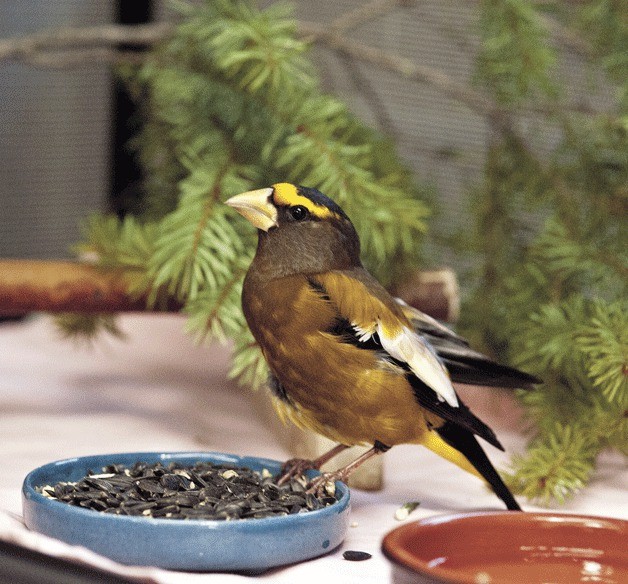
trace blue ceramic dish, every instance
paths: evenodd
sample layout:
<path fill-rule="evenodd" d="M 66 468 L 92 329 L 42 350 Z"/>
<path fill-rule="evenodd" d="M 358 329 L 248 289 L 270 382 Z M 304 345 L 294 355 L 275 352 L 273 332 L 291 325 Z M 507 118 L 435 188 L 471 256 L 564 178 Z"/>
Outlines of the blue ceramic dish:
<path fill-rule="evenodd" d="M 24 521 L 30 529 L 74 545 L 80 545 L 123 564 L 156 566 L 162 568 L 195 571 L 247 571 L 256 572 L 320 556 L 340 545 L 346 534 L 349 517 L 349 489 L 341 482 L 336 483 L 337 503 L 316 511 L 288 516 L 228 521 L 196 520 L 177 520 L 111 515 L 69 505 L 41 495 L 35 488 L 63 481 L 78 481 L 90 471 L 98 472 L 104 466 L 116 463 L 130 466 L 138 461 L 167 464 L 174 461 L 186 465 L 202 461 L 246 467 L 259 471 L 265 468 L 275 475 L 282 464 L 273 460 L 208 452 L 184 452 L 180 453 L 130 453 L 88 456 L 54 462 L 35 469 L 25 479 L 22 490 Z"/>

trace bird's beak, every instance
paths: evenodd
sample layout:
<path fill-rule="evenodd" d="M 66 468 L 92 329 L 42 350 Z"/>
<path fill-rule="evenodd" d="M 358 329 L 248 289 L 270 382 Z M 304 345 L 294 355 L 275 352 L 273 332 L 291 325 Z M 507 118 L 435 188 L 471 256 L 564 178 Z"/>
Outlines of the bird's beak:
<path fill-rule="evenodd" d="M 232 197 L 224 203 L 232 207 L 246 219 L 257 228 L 267 232 L 272 227 L 277 226 L 277 210 L 270 198 L 273 192 L 273 188 L 266 188 L 247 192 Z"/>

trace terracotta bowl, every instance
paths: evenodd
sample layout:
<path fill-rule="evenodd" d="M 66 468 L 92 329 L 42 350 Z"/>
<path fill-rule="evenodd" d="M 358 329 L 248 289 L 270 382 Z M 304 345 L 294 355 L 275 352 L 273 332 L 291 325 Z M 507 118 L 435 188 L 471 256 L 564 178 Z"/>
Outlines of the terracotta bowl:
<path fill-rule="evenodd" d="M 406 524 L 388 533 L 383 540 L 383 552 L 393 564 L 393 581 L 397 584 L 444 582 L 474 584 L 538 584 L 542 583 L 563 584 L 587 583 L 614 584 L 628 583 L 628 521 L 595 517 L 544 513 L 497 512 L 438 516 Z"/>

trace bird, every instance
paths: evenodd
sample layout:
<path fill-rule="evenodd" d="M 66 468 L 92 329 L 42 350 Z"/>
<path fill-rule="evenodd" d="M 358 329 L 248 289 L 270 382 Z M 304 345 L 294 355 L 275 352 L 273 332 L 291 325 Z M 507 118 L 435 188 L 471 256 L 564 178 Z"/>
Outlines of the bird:
<path fill-rule="evenodd" d="M 360 256 L 360 240 L 352 221 L 338 204 L 316 189 L 285 182 L 230 197 L 225 202 L 258 229 L 257 250 L 242 283 L 242 307 L 247 324 L 269 367 L 272 401 L 279 417 L 331 439 L 338 445 L 314 461 L 293 460 L 286 463 L 280 483 L 310 467 L 317 469 L 345 449 L 354 445 L 367 445 L 371 448 L 345 467 L 319 475 L 310 484 L 310 492 L 321 493 L 327 481 L 344 480 L 365 461 L 400 444 L 420 444 L 486 482 L 510 511 L 522 509 L 491 463 L 477 437 L 504 451 L 495 433 L 470 410 L 457 393 L 452 382 L 508 387 L 529 388 L 540 382 L 536 377 L 496 362 L 471 348 L 466 340 L 436 320 L 391 295 L 363 265 Z"/>

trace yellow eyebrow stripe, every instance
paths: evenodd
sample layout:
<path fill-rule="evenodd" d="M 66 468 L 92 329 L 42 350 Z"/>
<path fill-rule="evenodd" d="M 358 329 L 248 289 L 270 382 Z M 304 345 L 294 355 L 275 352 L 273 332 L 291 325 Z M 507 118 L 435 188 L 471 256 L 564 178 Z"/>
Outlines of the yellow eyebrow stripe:
<path fill-rule="evenodd" d="M 321 219 L 325 219 L 337 215 L 325 206 L 316 204 L 310 199 L 299 194 L 296 186 L 289 183 L 278 183 L 271 186 L 274 190 L 273 197 L 273 202 L 279 206 L 293 206 L 300 205 L 308 209 L 311 214 Z"/>

